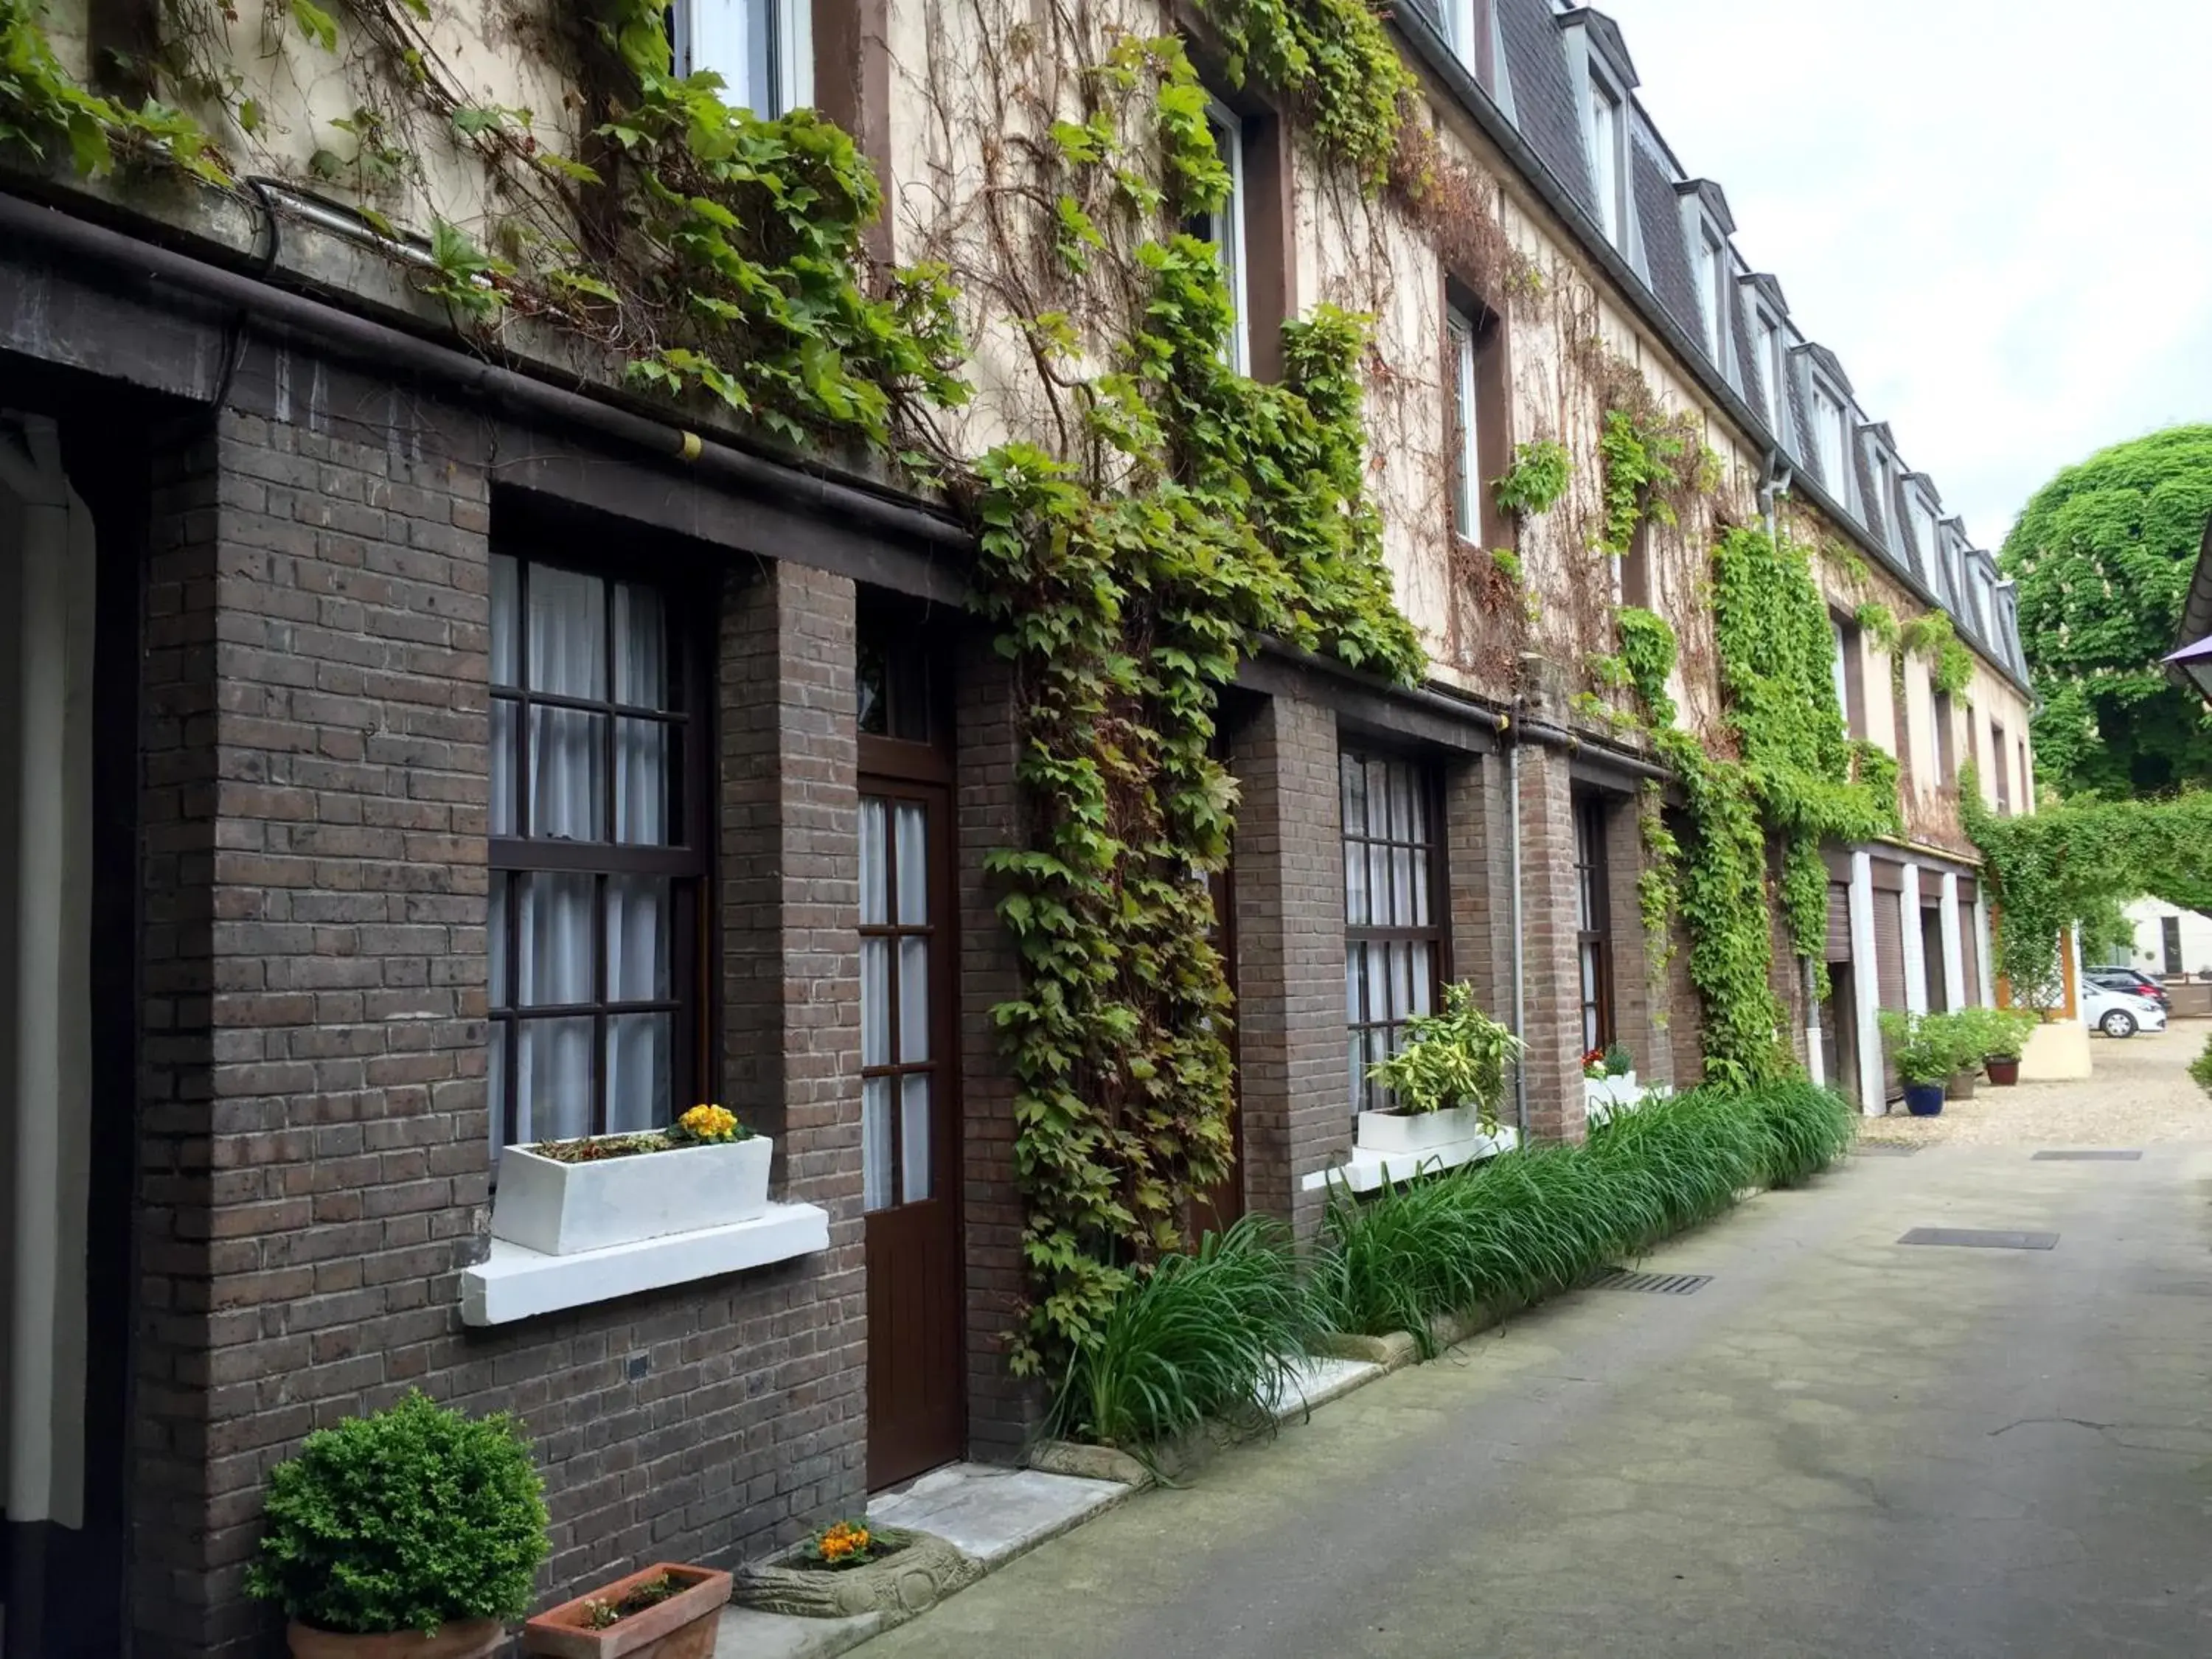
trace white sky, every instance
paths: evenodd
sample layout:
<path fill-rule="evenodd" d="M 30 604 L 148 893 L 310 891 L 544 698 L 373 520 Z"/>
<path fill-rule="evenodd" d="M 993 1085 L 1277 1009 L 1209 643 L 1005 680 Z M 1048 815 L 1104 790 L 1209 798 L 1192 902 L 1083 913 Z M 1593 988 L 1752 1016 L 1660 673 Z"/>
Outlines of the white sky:
<path fill-rule="evenodd" d="M 2179 422 L 2212 419 L 2212 137 L 2204 82 L 2212 61 L 2212 2 L 2154 0 L 2088 6 L 2027 0 L 1600 0 L 1619 23 L 1643 83 L 1637 94 L 1689 175 L 1714 178 L 1728 194 L 1742 258 L 1779 279 L 1798 327 L 1838 353 L 1869 417 L 1890 422 L 1909 467 L 1928 472 L 1978 544 L 1996 550 L 2028 495 L 2057 470 L 2106 444 Z"/>

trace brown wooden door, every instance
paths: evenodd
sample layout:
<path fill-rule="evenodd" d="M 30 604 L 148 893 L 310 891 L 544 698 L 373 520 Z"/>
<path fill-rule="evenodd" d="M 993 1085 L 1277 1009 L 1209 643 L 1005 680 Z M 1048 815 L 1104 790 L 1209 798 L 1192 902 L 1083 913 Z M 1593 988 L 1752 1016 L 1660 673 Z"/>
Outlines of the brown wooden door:
<path fill-rule="evenodd" d="M 960 1457 L 965 1437 L 957 1060 L 955 1045 L 951 805 L 945 786 L 909 777 L 863 775 L 860 781 L 863 1164 L 868 1310 L 868 1484 L 874 1490 Z"/>

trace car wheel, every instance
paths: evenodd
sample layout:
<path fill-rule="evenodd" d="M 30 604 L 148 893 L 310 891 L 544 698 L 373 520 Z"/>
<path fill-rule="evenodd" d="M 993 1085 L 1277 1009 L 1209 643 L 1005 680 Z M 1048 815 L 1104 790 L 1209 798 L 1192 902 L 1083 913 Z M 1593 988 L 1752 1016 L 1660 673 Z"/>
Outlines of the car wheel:
<path fill-rule="evenodd" d="M 2125 1039 L 2134 1036 L 2137 1028 L 2135 1018 L 2124 1010 L 2115 1009 L 2108 1012 L 2100 1022 L 2100 1029 L 2109 1037 Z"/>

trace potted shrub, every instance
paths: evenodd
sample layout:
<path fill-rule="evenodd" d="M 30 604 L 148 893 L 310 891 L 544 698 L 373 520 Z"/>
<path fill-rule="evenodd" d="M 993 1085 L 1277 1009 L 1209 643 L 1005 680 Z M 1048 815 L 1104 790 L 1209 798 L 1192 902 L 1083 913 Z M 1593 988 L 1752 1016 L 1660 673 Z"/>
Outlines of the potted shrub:
<path fill-rule="evenodd" d="M 1930 1016 L 1883 1010 L 1877 1019 L 1892 1063 L 1895 1065 L 1905 1085 L 1905 1097 L 1908 1112 L 1914 1116 L 1937 1116 L 1942 1109 L 1945 1082 L 1957 1067 L 1956 1034 L 1938 1027 L 1930 1033 Z"/>
<path fill-rule="evenodd" d="M 1930 1039 L 1948 1045 L 1954 1066 L 1946 1081 L 1947 1099 L 1972 1098 L 1984 1056 L 1982 1024 L 1978 1016 L 1984 1011 L 1972 1009 L 1925 1015 L 1923 1028 Z"/>
<path fill-rule="evenodd" d="M 713 1659 L 721 1609 L 730 1600 L 732 1578 L 729 1572 L 664 1562 L 626 1576 L 528 1620 L 524 1629 L 523 1653 L 568 1659 Z"/>
<path fill-rule="evenodd" d="M 294 1659 L 481 1659 L 505 1641 L 505 1622 L 527 1612 L 536 1571 L 549 1549 L 542 1485 L 519 1426 L 504 1413 L 472 1420 L 412 1392 L 390 1409 L 310 1434 L 296 1455 L 272 1469 L 267 1484 L 265 1530 L 247 1579 L 248 1594 L 279 1604 L 289 1619 L 288 1638 Z"/>
<path fill-rule="evenodd" d="M 1370 1067 L 1369 1076 L 1392 1092 L 1392 1107 L 1359 1114 L 1358 1142 L 1363 1149 L 1382 1152 L 1415 1152 L 1498 1133 L 1496 1111 L 1504 1092 L 1506 1066 L 1522 1046 L 1509 1029 L 1474 1006 L 1471 988 L 1462 981 L 1445 987 L 1443 1012 L 1408 1021 L 1404 1045 L 1393 1056 Z"/>
<path fill-rule="evenodd" d="M 2021 1056 L 2026 1044 L 2041 1019 L 2031 1012 L 2007 1009 L 1976 1009 L 1986 1072 L 1993 1085 L 2011 1086 L 2017 1085 Z"/>
<path fill-rule="evenodd" d="M 493 1237 L 550 1255 L 566 1255 L 752 1219 L 765 1212 L 772 1142 L 750 1132 L 719 1104 L 693 1106 L 668 1130 L 595 1136 L 507 1147 L 501 1156 L 490 1231 Z"/>

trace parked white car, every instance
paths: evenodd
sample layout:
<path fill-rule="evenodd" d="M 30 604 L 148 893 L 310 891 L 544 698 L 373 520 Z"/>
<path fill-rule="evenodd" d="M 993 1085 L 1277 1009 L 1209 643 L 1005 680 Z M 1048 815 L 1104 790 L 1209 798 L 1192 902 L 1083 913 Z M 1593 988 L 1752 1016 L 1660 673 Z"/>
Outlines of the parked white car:
<path fill-rule="evenodd" d="M 2166 1028 L 2166 1013 L 2149 998 L 2085 981 L 2081 988 L 2082 1006 L 2088 1024 L 2109 1037 L 2124 1038 L 2133 1036 L 2138 1030 L 2161 1031 Z"/>

